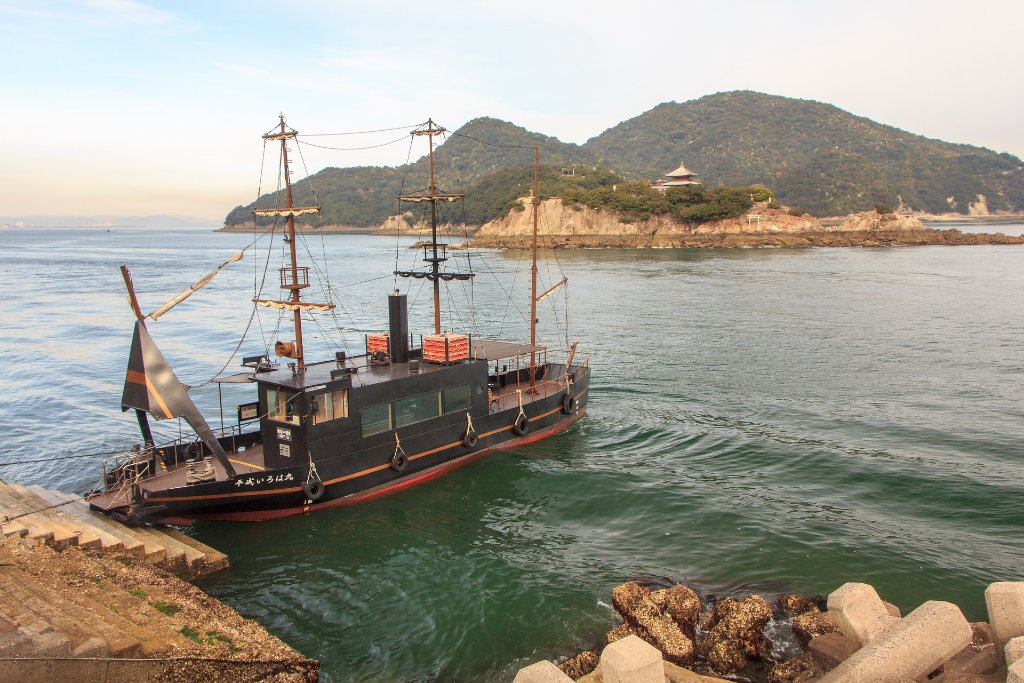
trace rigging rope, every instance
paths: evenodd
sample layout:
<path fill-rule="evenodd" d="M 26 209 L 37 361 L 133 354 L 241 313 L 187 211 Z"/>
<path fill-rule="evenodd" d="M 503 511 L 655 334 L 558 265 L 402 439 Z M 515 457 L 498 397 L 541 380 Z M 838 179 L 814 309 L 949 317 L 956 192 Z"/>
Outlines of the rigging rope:
<path fill-rule="evenodd" d="M 372 130 L 335 133 L 306 133 L 300 134 L 305 137 L 324 136 L 340 136 L 366 134 L 382 132 L 388 132 L 396 130 L 405 130 L 418 128 L 426 125 L 426 122 L 419 122 L 421 123 L 412 124 L 405 126 L 397 126 L 392 128 L 388 128 Z"/>
<path fill-rule="evenodd" d="M 343 148 L 321 145 L 305 141 L 295 138 L 299 145 L 305 145 L 335 151 L 357 151 L 373 149 L 395 144 L 405 139 L 405 135 L 403 137 L 380 144 L 360 147 Z"/>

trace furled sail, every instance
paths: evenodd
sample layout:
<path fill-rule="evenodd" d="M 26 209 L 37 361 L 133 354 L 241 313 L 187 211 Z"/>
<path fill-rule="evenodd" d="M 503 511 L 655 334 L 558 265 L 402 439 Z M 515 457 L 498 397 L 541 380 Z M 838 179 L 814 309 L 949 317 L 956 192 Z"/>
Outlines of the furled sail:
<path fill-rule="evenodd" d="M 184 418 L 225 469 L 229 477 L 235 478 L 235 472 L 209 426 L 141 322 L 136 321 L 122 398 L 122 410 L 133 408 L 146 411 L 159 420 L 180 417 Z"/>
<path fill-rule="evenodd" d="M 231 263 L 239 261 L 243 258 L 245 250 L 242 250 L 224 262 L 203 278 L 159 308 L 148 315 L 147 317 L 155 321 L 175 306 L 185 300 L 198 290 L 210 282 L 219 272 L 222 269 Z"/>
<path fill-rule="evenodd" d="M 421 194 L 401 195 L 399 199 L 406 202 L 419 203 L 426 201 L 431 201 L 442 200 L 452 202 L 464 198 L 465 194 L 434 193 L 429 194 Z"/>
<path fill-rule="evenodd" d="M 334 309 L 335 305 L 331 303 L 319 303 L 297 302 L 262 299 L 252 299 L 256 305 L 289 311 L 304 310 L 323 312 Z"/>
<path fill-rule="evenodd" d="M 312 207 L 295 207 L 268 209 L 257 209 L 253 210 L 253 214 L 260 217 L 277 216 L 287 217 L 289 216 L 293 217 L 301 215 L 318 213 L 322 208 L 318 206 Z"/>

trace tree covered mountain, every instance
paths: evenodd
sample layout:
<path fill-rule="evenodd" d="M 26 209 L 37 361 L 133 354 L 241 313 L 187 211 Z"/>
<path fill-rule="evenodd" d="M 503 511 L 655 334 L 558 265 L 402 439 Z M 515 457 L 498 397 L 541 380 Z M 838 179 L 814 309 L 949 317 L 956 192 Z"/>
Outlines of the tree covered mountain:
<path fill-rule="evenodd" d="M 452 133 L 435 149 L 435 178 L 439 191 L 467 193 L 466 200 L 455 207 L 446 207 L 446 218 L 471 224 L 481 224 L 507 210 L 510 201 L 529 193 L 532 183 L 533 147 L 540 145 L 540 156 L 546 167 L 577 164 L 588 165 L 593 163 L 592 157 L 579 146 L 526 130 L 510 123 L 490 118 L 477 118 Z M 313 191 L 322 208 L 322 224 L 364 227 L 380 225 L 387 217 L 407 211 L 419 212 L 415 205 L 399 205 L 398 196 L 403 193 L 425 192 L 429 184 L 429 162 L 425 155 L 415 162 L 395 167 L 363 167 L 343 168 L 329 167 L 305 179 L 293 181 L 294 200 L 297 205 L 314 204 Z M 253 220 L 252 209 L 273 207 L 280 199 L 277 193 L 267 193 L 252 204 L 236 207 L 225 219 L 226 226 Z"/>
<path fill-rule="evenodd" d="M 682 161 L 710 184 L 743 185 L 762 183 L 773 188 L 781 202 L 808 210 L 816 215 L 836 215 L 870 208 L 877 203 L 898 206 L 900 199 L 909 208 L 936 213 L 950 211 L 965 212 L 983 194 L 990 210 L 1024 210 L 1024 163 L 1018 157 L 972 146 L 930 139 L 860 117 L 823 103 L 741 91 L 711 95 L 686 103 L 664 103 L 639 116 L 623 122 L 587 142 L 583 147 L 596 155 L 598 161 L 633 176 L 653 178 L 672 170 Z"/>
<path fill-rule="evenodd" d="M 466 192 L 468 199 L 445 218 L 479 225 L 508 211 L 516 198 L 529 193 L 534 145 L 539 145 L 545 170 L 542 194 L 558 194 L 572 185 L 559 177 L 558 168 L 574 166 L 607 182 L 610 169 L 632 179 L 655 179 L 683 163 L 700 175 L 708 187 L 763 184 L 773 188 L 779 201 L 821 216 L 843 214 L 884 204 L 937 213 L 951 211 L 964 213 L 984 195 L 989 211 L 1024 211 L 1024 163 L 1019 158 L 977 147 L 934 140 L 871 121 L 823 103 L 741 91 L 711 95 L 685 103 L 665 103 L 605 131 L 582 145 L 574 145 L 492 118 L 477 118 L 453 133 L 437 148 L 435 157 L 440 189 Z M 310 182 L 323 208 L 323 223 L 369 227 L 409 207 L 399 207 L 398 194 L 426 189 L 429 168 L 425 156 L 414 163 L 396 167 L 328 168 L 295 185 L 297 204 L 311 203 Z M 236 207 L 224 221 L 228 226 L 251 220 L 252 205 Z M 269 193 L 255 202 L 258 207 L 273 206 L 277 198 Z"/>

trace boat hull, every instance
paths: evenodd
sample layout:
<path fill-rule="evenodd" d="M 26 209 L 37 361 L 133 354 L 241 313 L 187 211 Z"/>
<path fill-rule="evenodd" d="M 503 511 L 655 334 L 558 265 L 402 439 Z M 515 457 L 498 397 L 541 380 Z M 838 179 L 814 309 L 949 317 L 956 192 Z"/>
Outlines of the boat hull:
<path fill-rule="evenodd" d="M 452 425 L 445 429 L 404 437 L 400 447 L 408 462 L 400 471 L 391 466 L 396 444 L 375 448 L 351 457 L 341 453 L 317 461 L 315 474 L 311 476 L 309 466 L 296 466 L 241 475 L 237 479 L 157 491 L 147 491 L 142 505 L 136 505 L 128 516 L 141 523 L 187 524 L 194 520 L 262 521 L 355 504 L 426 482 L 494 452 L 528 444 L 557 434 L 583 416 L 587 411 L 589 387 L 589 367 L 578 373 L 573 390 L 577 405 L 574 411 L 566 411 L 564 391 L 531 401 L 522 407 L 530 423 L 525 434 L 516 434 L 515 427 L 519 406 L 473 418 L 478 441 L 471 447 L 464 444 L 465 426 Z"/>

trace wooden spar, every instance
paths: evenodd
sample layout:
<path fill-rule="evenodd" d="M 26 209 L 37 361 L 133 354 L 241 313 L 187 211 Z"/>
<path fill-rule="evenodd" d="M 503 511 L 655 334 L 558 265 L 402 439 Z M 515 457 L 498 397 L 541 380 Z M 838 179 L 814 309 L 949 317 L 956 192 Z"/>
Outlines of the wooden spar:
<path fill-rule="evenodd" d="M 120 267 L 123 278 L 125 282 L 129 297 L 129 302 L 138 321 L 143 327 L 147 327 L 137 299 L 130 273 L 125 265 L 121 265 Z"/>
<path fill-rule="evenodd" d="M 281 147 L 284 167 L 285 195 L 286 209 L 294 208 L 287 149 L 287 141 L 284 117 L 281 113 L 280 121 Z M 293 212 L 287 216 L 288 234 L 290 251 L 291 281 L 293 285 L 298 285 L 298 273 L 296 248 L 295 217 Z M 293 315 L 293 321 L 295 337 L 295 353 L 298 367 L 300 371 L 305 369 L 301 322 L 301 307 L 296 306 Z M 291 291 L 291 303 L 300 304 L 300 291 L 298 287 L 293 287 Z"/>
<path fill-rule="evenodd" d="M 535 298 L 537 302 L 543 301 L 546 297 L 553 293 L 563 285 L 567 284 L 568 280 L 567 277 L 563 277 L 563 279 L 551 287 L 543 293 Z"/>
<path fill-rule="evenodd" d="M 531 309 L 530 332 L 530 347 L 536 347 L 537 301 L 537 282 L 538 270 L 537 266 L 538 234 L 539 188 L 539 146 L 535 146 L 534 165 L 533 200 L 532 252 L 531 283 Z M 531 349 L 530 366 L 530 392 L 535 394 L 536 368 L 536 352 Z"/>
<path fill-rule="evenodd" d="M 138 322 L 145 328 L 146 324 L 137 299 L 130 273 L 125 265 L 121 264 L 120 269 L 125 282 L 129 297 L 129 301 Z M 136 408 L 135 410 L 137 419 L 144 442 L 147 448 L 152 448 L 155 443 L 153 439 L 152 432 L 148 420 L 148 416 L 144 410 Z"/>

